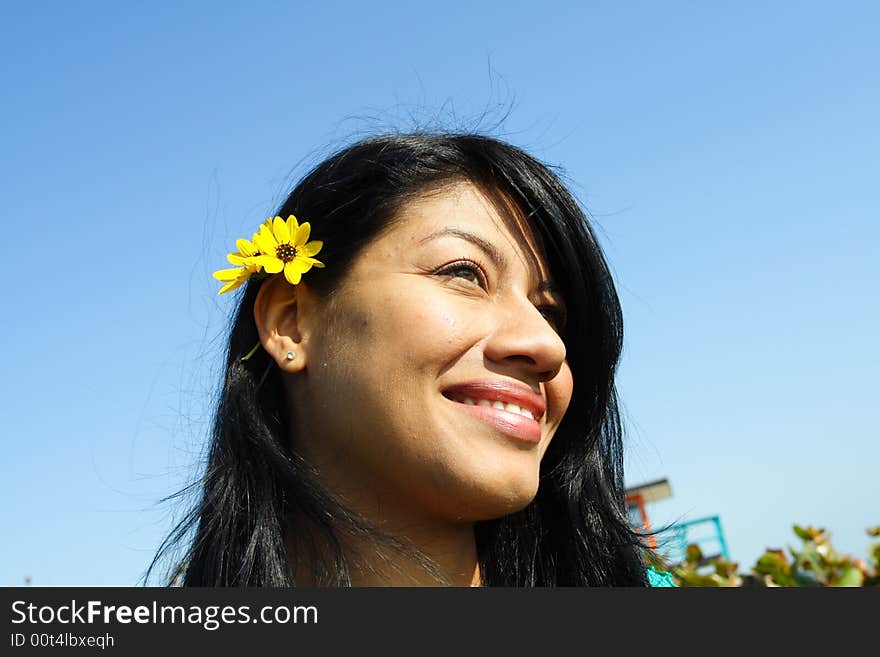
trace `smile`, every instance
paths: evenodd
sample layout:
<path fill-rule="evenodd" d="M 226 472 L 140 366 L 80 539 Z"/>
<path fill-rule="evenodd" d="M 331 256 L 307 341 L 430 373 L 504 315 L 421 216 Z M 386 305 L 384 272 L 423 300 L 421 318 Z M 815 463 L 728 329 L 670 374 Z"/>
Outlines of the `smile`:
<path fill-rule="evenodd" d="M 444 391 L 443 395 L 465 413 L 489 425 L 495 429 L 520 442 L 532 445 L 540 443 L 542 436 L 542 428 L 539 420 L 544 414 L 543 401 L 524 399 L 522 404 L 510 400 L 511 394 L 504 394 L 498 388 L 477 390 L 471 386 L 469 390 L 458 389 Z M 507 400 L 497 398 L 507 396 Z M 525 406 L 530 405 L 531 409 Z"/>
<path fill-rule="evenodd" d="M 480 399 L 476 400 L 469 397 L 463 397 L 459 399 L 451 398 L 453 401 L 457 401 L 466 405 L 471 406 L 491 407 L 500 410 L 504 410 L 521 415 L 535 421 L 534 414 L 530 411 L 521 407 L 515 403 L 498 401 L 492 401 L 485 399 Z"/>
<path fill-rule="evenodd" d="M 520 381 L 508 379 L 483 379 L 454 383 L 442 389 L 442 394 L 450 400 L 469 406 L 490 407 L 500 410 L 504 410 L 540 422 L 547 409 L 546 402 L 541 392 Z"/>

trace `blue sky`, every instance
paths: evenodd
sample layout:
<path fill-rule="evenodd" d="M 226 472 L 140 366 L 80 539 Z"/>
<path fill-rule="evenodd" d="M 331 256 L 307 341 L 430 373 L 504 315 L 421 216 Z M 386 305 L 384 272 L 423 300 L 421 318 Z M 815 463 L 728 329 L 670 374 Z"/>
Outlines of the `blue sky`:
<path fill-rule="evenodd" d="M 392 3 L 7 3 L 0 9 L 2 72 L 0 88 L 0 182 L 7 247 L 1 266 L 8 300 L 0 340 L 6 346 L 0 400 L 4 420 L 0 584 L 135 585 L 171 522 L 176 506 L 157 503 L 192 479 L 202 456 L 231 298 L 218 297 L 211 272 L 221 266 L 230 243 L 267 217 L 298 176 L 336 147 L 376 130 L 430 125 L 487 130 L 564 169 L 569 184 L 594 219 L 619 288 L 627 332 L 619 382 L 627 427 L 627 483 L 669 477 L 674 497 L 651 508 L 656 523 L 720 514 L 733 559 L 749 567 L 765 548 L 793 544 L 792 523 L 825 526 L 841 551 L 866 554 L 866 526 L 880 524 L 878 412 L 880 239 L 880 123 L 880 8 L 874 2 L 727 3 L 499 2 L 435 4 Z"/>

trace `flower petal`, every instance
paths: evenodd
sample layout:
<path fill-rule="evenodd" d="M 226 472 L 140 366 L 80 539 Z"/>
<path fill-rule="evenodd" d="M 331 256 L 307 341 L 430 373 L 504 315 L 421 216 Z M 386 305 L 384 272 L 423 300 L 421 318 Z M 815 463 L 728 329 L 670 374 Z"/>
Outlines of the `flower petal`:
<path fill-rule="evenodd" d="M 249 241 L 242 238 L 235 241 L 238 249 L 239 254 L 246 256 L 250 256 L 255 254 L 255 248 L 253 244 Z"/>
<path fill-rule="evenodd" d="M 265 255 L 275 256 L 278 244 L 272 232 L 263 224 L 260 229 L 259 233 L 255 234 L 255 242 L 260 251 Z"/>
<path fill-rule="evenodd" d="M 312 263 L 308 261 L 308 259 L 298 257 L 285 265 L 285 272 L 289 268 L 301 274 L 306 273 L 312 267 Z"/>
<path fill-rule="evenodd" d="M 279 244 L 290 243 L 290 232 L 286 222 L 279 217 L 275 217 L 273 224 L 273 229 L 274 235 Z"/>
<path fill-rule="evenodd" d="M 284 264 L 279 258 L 273 256 L 261 255 L 250 259 L 250 262 L 257 265 L 262 266 L 267 273 L 272 274 L 278 273 L 282 271 Z"/>
<path fill-rule="evenodd" d="M 216 271 L 213 273 L 213 277 L 218 280 L 223 281 L 230 281 L 234 280 L 239 277 L 239 276 L 244 269 L 240 267 L 225 269 Z"/>
<path fill-rule="evenodd" d="M 325 267 L 324 263 L 313 258 L 307 257 L 302 257 L 304 258 L 299 258 L 305 261 L 310 263 L 311 265 L 319 268 L 323 268 Z"/>
<path fill-rule="evenodd" d="M 298 253 L 299 253 L 307 257 L 315 256 L 321 249 L 323 245 L 323 241 L 313 241 L 307 243 L 300 247 L 298 247 Z"/>
<path fill-rule="evenodd" d="M 218 295 L 231 291 L 236 289 L 245 283 L 249 279 L 246 277 L 241 277 L 226 284 L 218 291 Z"/>
<path fill-rule="evenodd" d="M 307 221 L 299 226 L 294 237 L 294 244 L 297 246 L 304 245 L 308 240 L 310 233 L 310 225 Z"/>
<path fill-rule="evenodd" d="M 284 274 L 287 281 L 293 285 L 299 284 L 301 277 L 301 272 L 298 271 L 296 265 L 296 260 L 287 263 L 284 267 Z"/>
<path fill-rule="evenodd" d="M 292 214 L 288 216 L 287 222 L 287 226 L 290 233 L 291 237 L 295 236 L 299 227 L 298 219 Z"/>
<path fill-rule="evenodd" d="M 231 253 L 227 255 L 227 259 L 231 264 L 236 265 L 245 265 L 248 256 L 244 256 L 240 253 Z"/>

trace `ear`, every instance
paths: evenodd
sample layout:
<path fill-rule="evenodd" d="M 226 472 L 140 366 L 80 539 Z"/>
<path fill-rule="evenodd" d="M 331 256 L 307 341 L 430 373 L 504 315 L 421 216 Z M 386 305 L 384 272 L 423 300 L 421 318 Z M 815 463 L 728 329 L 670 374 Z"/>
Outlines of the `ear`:
<path fill-rule="evenodd" d="M 282 371 L 291 373 L 303 371 L 306 367 L 308 360 L 308 340 L 314 320 L 316 309 L 313 296 L 308 291 L 303 282 L 295 286 L 288 283 L 282 274 L 269 277 L 264 281 L 254 303 L 254 318 L 263 348 L 276 363 Z"/>

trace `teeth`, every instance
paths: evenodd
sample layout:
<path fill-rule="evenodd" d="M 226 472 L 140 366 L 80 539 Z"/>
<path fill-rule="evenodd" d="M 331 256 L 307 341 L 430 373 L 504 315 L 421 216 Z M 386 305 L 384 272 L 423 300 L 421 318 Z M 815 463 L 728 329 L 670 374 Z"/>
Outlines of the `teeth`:
<path fill-rule="evenodd" d="M 483 399 L 476 401 L 470 398 L 463 398 L 462 402 L 466 405 L 474 406 L 474 405 L 499 409 L 518 414 L 533 420 L 535 419 L 534 415 L 528 410 L 522 408 L 518 405 L 513 403 L 506 403 L 499 401 L 490 402 L 489 400 Z"/>

